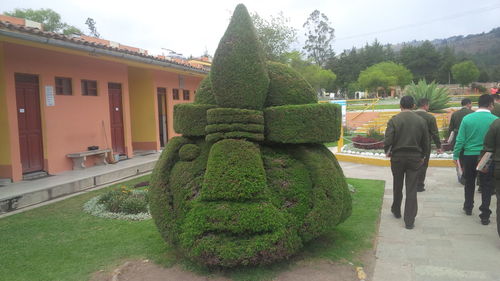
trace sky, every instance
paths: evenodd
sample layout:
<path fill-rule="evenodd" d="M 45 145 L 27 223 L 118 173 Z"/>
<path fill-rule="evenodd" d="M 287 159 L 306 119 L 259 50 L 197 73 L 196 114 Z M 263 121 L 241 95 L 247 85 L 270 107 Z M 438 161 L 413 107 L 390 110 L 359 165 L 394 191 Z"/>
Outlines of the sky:
<path fill-rule="evenodd" d="M 290 20 L 290 26 L 297 28 L 298 40 L 293 46 L 299 50 L 305 42 L 304 30 L 302 26 L 312 12 L 317 9 L 326 15 L 335 31 L 335 39 L 332 44 L 336 53 L 340 53 L 345 49 L 363 46 L 367 43 L 371 43 L 376 39 L 383 44 L 393 44 L 415 40 L 430 40 L 484 32 L 500 26 L 500 0 L 377 0 L 254 0 L 250 1 L 214 0 L 157 0 L 119 0 L 45 0 L 41 1 L 29 0 L 1 0 L 0 13 L 18 8 L 30 8 L 34 9 L 47 8 L 53 9 L 61 15 L 62 21 L 88 32 L 85 22 L 88 17 L 93 18 L 101 38 L 148 50 L 150 54 L 168 54 L 168 49 L 187 56 L 199 56 L 206 52 L 213 55 L 230 19 L 232 12 L 237 4 L 241 3 L 245 4 L 250 13 L 254 12 L 267 19 L 281 12 Z"/>

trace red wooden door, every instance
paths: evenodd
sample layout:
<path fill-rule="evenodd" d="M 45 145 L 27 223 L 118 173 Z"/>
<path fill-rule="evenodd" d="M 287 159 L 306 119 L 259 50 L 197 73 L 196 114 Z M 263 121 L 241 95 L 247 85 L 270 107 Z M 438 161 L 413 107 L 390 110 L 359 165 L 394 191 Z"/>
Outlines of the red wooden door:
<path fill-rule="evenodd" d="M 122 107 L 122 93 L 121 84 L 115 83 L 108 83 L 108 89 L 109 99 L 111 128 L 112 146 L 114 153 L 125 154 L 124 135 L 124 131 Z"/>
<path fill-rule="evenodd" d="M 15 79 L 16 97 L 20 147 L 22 168 L 23 173 L 33 172 L 43 170 L 43 148 L 41 123 L 40 100 L 38 78 L 36 75 L 20 74 L 15 74 Z"/>

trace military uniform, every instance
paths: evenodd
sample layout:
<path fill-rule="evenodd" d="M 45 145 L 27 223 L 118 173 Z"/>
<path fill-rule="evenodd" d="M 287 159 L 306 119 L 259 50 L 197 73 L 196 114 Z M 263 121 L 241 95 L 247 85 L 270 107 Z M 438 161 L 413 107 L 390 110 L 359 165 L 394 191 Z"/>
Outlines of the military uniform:
<path fill-rule="evenodd" d="M 451 117 L 448 130 L 448 138 L 453 131 L 455 136 L 453 141 L 452 142 L 454 145 L 457 136 L 460 125 L 464 117 L 469 114 L 475 112 L 467 107 L 463 107 L 459 110 L 454 112 Z M 500 107 L 499 109 L 499 114 L 500 112 Z"/>
<path fill-rule="evenodd" d="M 391 169 L 393 176 L 393 202 L 391 210 L 396 217 L 401 217 L 402 190 L 404 181 L 406 176 L 406 195 L 404 215 L 404 220 L 407 228 L 413 227 L 418 208 L 417 199 L 417 191 L 416 187 L 417 181 L 417 174 L 425 156 L 429 153 L 429 141 L 428 130 L 426 122 L 416 114 L 410 111 L 404 111 L 392 117 L 389 121 L 385 134 L 384 147 L 385 153 L 391 156 Z"/>
<path fill-rule="evenodd" d="M 428 153 L 425 157 L 423 165 L 420 167 L 419 172 L 417 178 L 417 191 L 424 191 L 426 173 L 428 166 L 430 156 L 431 148 L 431 139 L 435 144 L 438 149 L 442 148 L 439 136 L 439 131 L 437 127 L 436 118 L 431 114 L 421 109 L 419 109 L 414 112 L 421 117 L 426 121 L 429 134 L 429 146 Z"/>
<path fill-rule="evenodd" d="M 494 171 L 493 173 L 495 185 L 497 201 L 496 211 L 497 229 L 498 234 L 500 237 L 500 119 L 496 119 L 491 125 L 485 137 L 484 142 L 484 151 L 493 153 Z M 483 190 L 482 196 L 485 196 Z"/>
<path fill-rule="evenodd" d="M 493 114 L 498 117 L 500 117 L 500 103 L 495 102 L 494 105 L 494 109 L 490 112 Z"/>

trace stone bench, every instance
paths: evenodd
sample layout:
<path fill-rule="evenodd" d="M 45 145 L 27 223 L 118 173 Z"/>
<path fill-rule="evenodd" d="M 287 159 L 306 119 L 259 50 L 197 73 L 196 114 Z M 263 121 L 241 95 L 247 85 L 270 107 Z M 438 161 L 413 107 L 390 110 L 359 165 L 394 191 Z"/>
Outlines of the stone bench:
<path fill-rule="evenodd" d="M 97 156 L 99 160 L 96 164 L 97 165 L 104 165 L 108 164 L 106 160 L 106 157 L 107 153 L 111 153 L 111 149 L 101 149 L 99 150 L 90 150 L 82 152 L 67 154 L 67 157 L 72 159 L 73 163 L 73 170 L 77 170 L 86 168 L 85 165 L 85 161 L 87 157 L 87 156 L 91 156 L 95 155 Z"/>

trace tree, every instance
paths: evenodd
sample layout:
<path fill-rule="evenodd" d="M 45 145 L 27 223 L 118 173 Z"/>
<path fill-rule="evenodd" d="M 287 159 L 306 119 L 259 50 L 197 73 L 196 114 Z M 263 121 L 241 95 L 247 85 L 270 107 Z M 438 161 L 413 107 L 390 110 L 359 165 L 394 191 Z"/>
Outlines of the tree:
<path fill-rule="evenodd" d="M 432 81 L 437 79 L 436 74 L 440 64 L 441 58 L 439 53 L 430 41 L 425 41 L 422 45 L 415 47 L 416 46 L 406 45 L 401 49 L 399 58 L 400 62 L 410 70 L 414 75 L 414 81 L 424 79 L 428 81 Z"/>
<path fill-rule="evenodd" d="M 353 48 L 350 50 L 346 50 L 339 55 L 340 56 L 331 57 L 326 64 L 326 68 L 333 71 L 337 75 L 336 84 L 336 88 L 349 93 L 353 93 L 353 91 L 358 90 L 349 85 L 353 83 L 357 84 L 357 80 L 361 71 L 375 64 L 386 61 L 394 61 L 395 55 L 390 46 L 383 46 L 376 40 L 371 45 L 366 43 L 365 47 L 359 49 Z"/>
<path fill-rule="evenodd" d="M 363 88 L 367 89 L 371 91 L 375 91 L 381 87 L 384 91 L 384 92 L 390 88 L 390 87 L 399 86 L 402 88 L 408 84 L 409 84 L 412 79 L 413 75 L 407 68 L 402 65 L 389 61 L 387 62 L 382 62 L 369 67 L 360 73 L 358 80 L 358 84 Z"/>
<path fill-rule="evenodd" d="M 436 77 L 438 82 L 444 84 L 451 84 L 451 68 L 457 61 L 457 59 L 455 53 L 453 49 L 447 46 L 441 50 L 441 54 L 440 65 L 437 71 L 437 73 Z"/>
<path fill-rule="evenodd" d="M 476 66 L 473 62 L 469 60 L 470 61 L 466 61 L 453 65 L 452 70 L 451 68 L 453 77 L 463 88 L 472 82 L 477 80 L 479 76 L 480 72 Z"/>
<path fill-rule="evenodd" d="M 330 70 L 324 69 L 308 60 L 303 60 L 301 55 L 298 51 L 291 52 L 286 55 L 287 60 L 287 64 L 289 65 L 303 76 L 320 95 L 323 89 L 327 91 L 331 91 L 334 87 L 334 83 L 336 79 L 336 75 Z"/>
<path fill-rule="evenodd" d="M 305 36 L 307 37 L 304 48 L 306 51 L 310 59 L 319 66 L 324 66 L 329 58 L 333 56 L 334 54 L 331 43 L 334 38 L 334 28 L 331 27 L 327 16 L 318 10 L 314 10 L 306 21 L 303 26 L 306 30 Z"/>
<path fill-rule="evenodd" d="M 87 18 L 86 22 L 85 23 L 90 31 L 90 35 L 91 35 L 97 38 L 100 38 L 100 34 L 98 33 L 96 28 L 96 24 L 95 20 L 91 18 Z"/>
<path fill-rule="evenodd" d="M 284 62 L 284 54 L 290 50 L 290 44 L 296 41 L 296 29 L 292 27 L 288 26 L 290 20 L 284 17 L 283 13 L 281 12 L 276 16 L 271 16 L 269 20 L 267 20 L 261 17 L 256 13 L 252 14 L 252 18 L 258 37 L 262 44 L 267 57 L 270 60 Z"/>
<path fill-rule="evenodd" d="M 31 9 L 14 9 L 14 11 L 9 12 L 5 12 L 6 15 L 30 20 L 38 22 L 43 24 L 43 30 L 51 32 L 62 33 L 66 35 L 74 33 L 75 34 L 83 34 L 78 28 L 67 24 L 61 21 L 61 16 L 56 12 L 50 9 L 41 9 L 37 10 Z"/>

